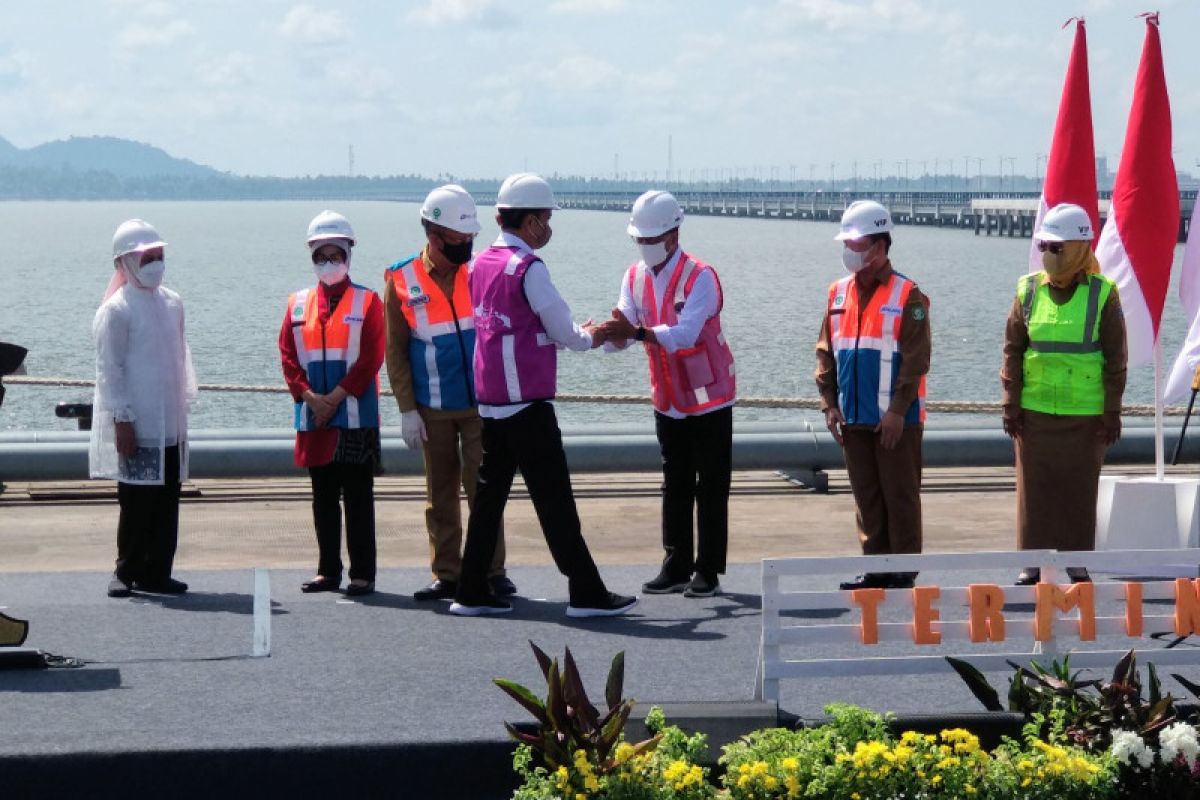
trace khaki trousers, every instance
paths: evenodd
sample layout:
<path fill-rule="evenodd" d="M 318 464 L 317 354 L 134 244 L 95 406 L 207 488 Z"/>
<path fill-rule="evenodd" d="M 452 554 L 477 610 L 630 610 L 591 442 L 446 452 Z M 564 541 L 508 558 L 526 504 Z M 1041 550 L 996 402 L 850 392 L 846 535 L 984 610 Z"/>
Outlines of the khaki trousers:
<path fill-rule="evenodd" d="M 482 419 L 477 415 L 462 417 L 446 417 L 419 406 L 426 429 L 427 440 L 422 445 L 426 480 L 426 525 L 430 550 L 431 570 L 433 577 L 458 582 L 461 573 L 463 530 L 459 486 L 465 493 L 469 509 L 473 507 L 482 452 Z M 488 577 L 504 575 L 505 551 L 502 527 Z"/>
<path fill-rule="evenodd" d="M 845 429 L 843 449 L 851 487 L 856 503 L 858 534 L 864 555 L 918 553 L 922 552 L 922 523 L 920 489 L 921 482 L 923 426 L 906 426 L 899 441 L 893 449 L 887 450 L 880 445 L 880 435 L 868 427 L 850 427 Z"/>

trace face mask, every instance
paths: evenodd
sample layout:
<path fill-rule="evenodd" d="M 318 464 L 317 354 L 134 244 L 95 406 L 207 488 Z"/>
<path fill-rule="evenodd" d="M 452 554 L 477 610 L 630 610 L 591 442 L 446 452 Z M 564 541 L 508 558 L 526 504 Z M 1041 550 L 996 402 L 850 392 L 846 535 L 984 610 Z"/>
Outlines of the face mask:
<path fill-rule="evenodd" d="M 443 256 L 452 264 L 457 266 L 465 263 L 469 261 L 473 253 L 473 240 L 469 240 L 455 244 L 450 244 L 443 241 L 441 251 Z"/>
<path fill-rule="evenodd" d="M 640 252 L 642 260 L 648 267 L 654 267 L 659 265 L 666 261 L 668 254 L 667 248 L 665 242 L 659 242 L 648 244 L 638 243 L 637 246 Z"/>
<path fill-rule="evenodd" d="M 342 263 L 318 261 L 314 263 L 314 272 L 319 280 L 327 286 L 335 285 L 341 282 L 345 278 L 348 273 L 348 263 L 342 262 Z"/>
<path fill-rule="evenodd" d="M 546 247 L 552 238 L 552 231 L 549 225 L 538 217 L 533 217 L 533 218 L 543 230 L 544 234 L 544 240 L 534 248 L 538 249 Z"/>
<path fill-rule="evenodd" d="M 843 247 L 841 256 L 843 265 L 846 270 L 852 274 L 857 274 L 867 266 L 866 257 L 869 250 L 860 252 L 854 251 L 847 247 Z"/>
<path fill-rule="evenodd" d="M 134 272 L 137 283 L 142 287 L 148 289 L 153 289 L 159 287 L 162 281 L 165 270 L 165 264 L 163 260 L 156 260 L 139 266 Z"/>
<path fill-rule="evenodd" d="M 1063 250 L 1057 254 L 1047 251 L 1042 253 L 1042 264 L 1049 277 L 1052 284 L 1061 287 L 1069 286 L 1074 280 L 1076 273 L 1086 268 L 1089 260 L 1090 247 L 1087 242 L 1072 242 L 1064 242 Z"/>

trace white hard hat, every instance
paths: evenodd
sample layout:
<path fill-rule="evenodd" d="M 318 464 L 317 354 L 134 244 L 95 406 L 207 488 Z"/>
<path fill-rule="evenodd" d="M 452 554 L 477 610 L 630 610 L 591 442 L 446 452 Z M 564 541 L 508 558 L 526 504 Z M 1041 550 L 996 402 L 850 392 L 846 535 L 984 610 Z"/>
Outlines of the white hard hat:
<path fill-rule="evenodd" d="M 477 234 L 481 229 L 477 216 L 477 211 L 474 199 L 462 186 L 449 184 L 434 189 L 427 196 L 420 210 L 420 218 L 463 234 Z"/>
<path fill-rule="evenodd" d="M 312 219 L 308 227 L 306 241 L 310 246 L 318 242 L 340 239 L 348 241 L 351 246 L 355 245 L 355 235 L 352 227 L 347 219 L 340 214 L 326 209 Z"/>
<path fill-rule="evenodd" d="M 506 178 L 498 192 L 495 206 L 499 209 L 558 209 L 551 187 L 542 177 L 531 173 L 517 173 Z"/>
<path fill-rule="evenodd" d="M 1065 203 L 1055 206 L 1046 213 L 1034 238 L 1038 240 L 1054 242 L 1071 241 L 1091 241 L 1094 237 L 1092 221 L 1086 210 L 1077 205 Z"/>
<path fill-rule="evenodd" d="M 131 219 L 121 224 L 115 231 L 112 242 L 113 257 L 118 257 L 128 253 L 145 251 L 167 245 L 161 238 L 155 228 L 149 223 L 140 219 Z"/>
<path fill-rule="evenodd" d="M 634 202 L 627 233 L 636 238 L 649 238 L 656 237 L 680 226 L 684 216 L 682 208 L 674 196 L 665 191 L 652 190 L 644 193 Z"/>
<path fill-rule="evenodd" d="M 844 211 L 841 220 L 841 230 L 834 238 L 840 241 L 858 239 L 874 234 L 889 232 L 893 229 L 892 219 L 887 209 L 878 202 L 867 200 L 853 201 Z"/>

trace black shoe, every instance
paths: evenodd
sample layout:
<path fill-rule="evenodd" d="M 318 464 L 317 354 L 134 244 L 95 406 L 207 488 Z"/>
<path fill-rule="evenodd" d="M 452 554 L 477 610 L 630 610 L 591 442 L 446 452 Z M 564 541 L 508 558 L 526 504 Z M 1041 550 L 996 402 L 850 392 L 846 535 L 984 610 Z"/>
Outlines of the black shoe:
<path fill-rule="evenodd" d="M 451 604 L 449 609 L 450 613 L 460 616 L 474 617 L 479 616 L 506 614 L 512 612 L 512 605 L 507 601 L 494 595 L 475 598 L 465 598 L 457 599 Z"/>
<path fill-rule="evenodd" d="M 1093 582 L 1086 568 L 1078 567 L 1068 567 L 1065 572 L 1072 583 Z"/>
<path fill-rule="evenodd" d="M 169 577 L 163 579 L 154 581 L 141 581 L 135 582 L 134 587 L 141 591 L 158 594 L 180 595 L 188 592 L 188 584 Z"/>
<path fill-rule="evenodd" d="M 903 572 L 905 573 L 889 573 L 889 583 L 888 588 L 903 589 L 910 589 L 914 587 L 916 578 L 918 573 Z"/>
<path fill-rule="evenodd" d="M 301 591 L 304 593 L 311 593 L 331 591 L 337 591 L 340 587 L 340 580 L 335 580 L 322 576 L 318 576 L 311 580 L 301 584 Z"/>
<path fill-rule="evenodd" d="M 638 604 L 638 598 L 634 596 L 623 596 L 609 591 L 606 596 L 594 602 L 571 602 L 566 611 L 567 617 L 576 618 L 606 617 L 624 615 Z"/>
<path fill-rule="evenodd" d="M 108 585 L 107 592 L 107 596 L 111 598 L 122 598 L 131 596 L 132 586 L 132 582 L 128 582 L 122 579 L 114 573 Z"/>
<path fill-rule="evenodd" d="M 718 579 L 714 576 L 710 578 L 699 572 L 697 572 L 688 584 L 683 593 L 685 597 L 694 598 L 711 597 L 719 594 L 721 590 Z"/>
<path fill-rule="evenodd" d="M 1026 568 L 1021 571 L 1014 583 L 1016 586 L 1027 586 L 1037 584 L 1040 580 L 1040 568 Z"/>
<path fill-rule="evenodd" d="M 892 577 L 890 573 L 865 573 L 858 576 L 852 581 L 841 582 L 838 587 L 842 590 L 854 590 L 870 588 L 895 588 L 892 584 Z"/>
<path fill-rule="evenodd" d="M 447 599 L 453 599 L 457 590 L 457 583 L 451 580 L 437 578 L 428 585 L 416 591 L 413 596 L 416 601 L 427 601 Z"/>
<path fill-rule="evenodd" d="M 351 581 L 346 588 L 345 595 L 349 597 L 371 595 L 375 590 L 375 585 L 374 581 L 356 580 Z"/>
<path fill-rule="evenodd" d="M 493 594 L 500 597 L 508 597 L 516 594 L 518 590 L 514 583 L 505 575 L 492 576 L 488 581 Z"/>
<path fill-rule="evenodd" d="M 655 578 L 642 584 L 642 590 L 648 594 L 668 594 L 684 592 L 689 585 L 689 579 L 687 576 L 679 578 L 671 576 L 664 572 L 660 572 Z"/>

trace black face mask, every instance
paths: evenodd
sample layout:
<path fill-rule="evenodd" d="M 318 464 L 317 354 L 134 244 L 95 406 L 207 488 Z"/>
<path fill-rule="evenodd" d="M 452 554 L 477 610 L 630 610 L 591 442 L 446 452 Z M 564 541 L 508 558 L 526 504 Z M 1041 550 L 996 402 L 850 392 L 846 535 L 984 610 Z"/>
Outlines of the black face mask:
<path fill-rule="evenodd" d="M 449 244 L 443 240 L 441 251 L 444 257 L 452 264 L 457 266 L 466 263 L 471 259 L 473 252 L 473 240 L 468 240 L 457 244 Z"/>

